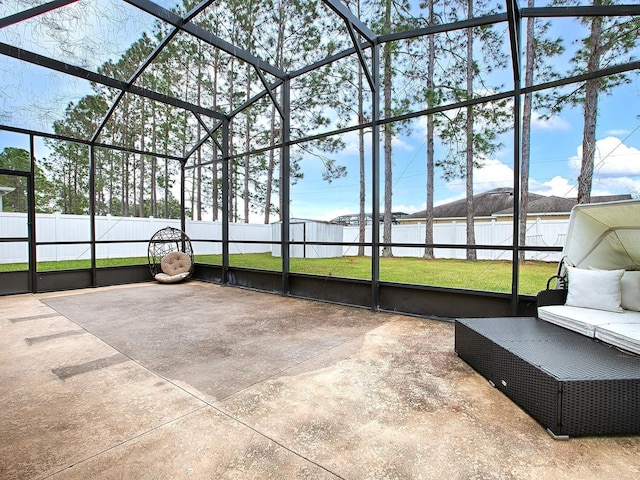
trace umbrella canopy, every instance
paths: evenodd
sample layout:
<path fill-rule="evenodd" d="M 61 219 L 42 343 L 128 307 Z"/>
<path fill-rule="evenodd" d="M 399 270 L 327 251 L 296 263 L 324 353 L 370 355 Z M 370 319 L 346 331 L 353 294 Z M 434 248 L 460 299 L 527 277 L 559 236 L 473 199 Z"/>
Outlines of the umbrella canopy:
<path fill-rule="evenodd" d="M 563 264 L 584 268 L 640 270 L 640 200 L 577 205 L 572 209 L 566 242 L 563 249 Z"/>

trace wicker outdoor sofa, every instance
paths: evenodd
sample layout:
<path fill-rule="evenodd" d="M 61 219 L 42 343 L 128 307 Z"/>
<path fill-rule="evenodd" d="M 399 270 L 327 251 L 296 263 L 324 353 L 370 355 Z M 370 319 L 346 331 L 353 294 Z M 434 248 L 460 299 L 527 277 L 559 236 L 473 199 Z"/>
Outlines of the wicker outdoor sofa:
<path fill-rule="evenodd" d="M 574 436 L 611 435 L 640 435 L 640 200 L 614 203 L 579 205 L 572 212 L 562 260 L 559 264 L 556 287 L 541 291 L 537 297 L 537 317 L 521 317 L 457 319 L 455 326 L 455 350 L 458 355 L 539 422 L 555 438 L 565 439 Z"/>

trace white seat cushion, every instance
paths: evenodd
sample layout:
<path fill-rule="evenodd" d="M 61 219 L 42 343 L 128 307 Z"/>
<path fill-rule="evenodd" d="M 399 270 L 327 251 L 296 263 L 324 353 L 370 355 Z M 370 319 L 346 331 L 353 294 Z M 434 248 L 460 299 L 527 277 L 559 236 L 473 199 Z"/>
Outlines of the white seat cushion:
<path fill-rule="evenodd" d="M 640 355 L 640 323 L 634 324 L 609 324 L 596 327 L 595 338 L 607 343 Z"/>
<path fill-rule="evenodd" d="M 538 317 L 543 320 L 577 332 L 590 337 L 595 337 L 596 327 L 611 324 L 640 324 L 640 312 L 630 311 L 615 312 L 564 305 L 552 305 L 548 306 L 538 307 Z"/>
<path fill-rule="evenodd" d="M 175 275 L 169 275 L 164 273 L 160 273 L 156 274 L 154 278 L 161 283 L 176 283 L 183 280 L 189 276 L 189 272 L 180 273 Z"/>

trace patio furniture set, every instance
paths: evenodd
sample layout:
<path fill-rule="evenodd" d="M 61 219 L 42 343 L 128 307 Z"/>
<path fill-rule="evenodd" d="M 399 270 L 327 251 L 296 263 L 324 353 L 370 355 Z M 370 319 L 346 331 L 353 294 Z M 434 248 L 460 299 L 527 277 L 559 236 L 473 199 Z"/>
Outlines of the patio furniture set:
<path fill-rule="evenodd" d="M 556 440 L 576 436 L 611 435 L 640 435 L 640 200 L 602 204 L 577 205 L 572 212 L 566 243 L 556 279 L 556 288 L 541 291 L 537 298 L 537 318 L 527 317 L 457 319 L 455 327 L 455 350 L 458 355 L 542 425 Z"/>

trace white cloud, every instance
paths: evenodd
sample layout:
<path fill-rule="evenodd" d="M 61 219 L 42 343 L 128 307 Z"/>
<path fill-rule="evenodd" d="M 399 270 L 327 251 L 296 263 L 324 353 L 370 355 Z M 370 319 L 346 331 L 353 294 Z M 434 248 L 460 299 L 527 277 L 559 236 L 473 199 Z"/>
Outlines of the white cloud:
<path fill-rule="evenodd" d="M 543 130 L 557 131 L 561 130 L 562 131 L 568 130 L 572 127 L 567 121 L 559 117 L 555 116 L 548 118 L 544 118 L 539 114 L 535 111 L 532 111 L 532 116 L 531 123 L 532 129 Z"/>
<path fill-rule="evenodd" d="M 298 218 L 310 218 L 314 219 L 319 220 L 329 221 L 339 216 L 357 213 L 358 209 L 354 210 L 349 208 L 336 208 L 328 210 L 325 210 L 321 204 L 317 208 L 309 207 L 306 208 L 304 214 L 299 216 L 292 212 L 291 217 Z"/>
<path fill-rule="evenodd" d="M 474 168 L 474 194 L 479 194 L 497 188 L 508 188 L 513 186 L 513 169 L 509 166 L 496 159 L 486 159 L 482 161 L 482 168 Z M 438 200 L 434 202 L 434 206 L 438 206 L 459 200 L 465 198 L 466 192 L 465 179 L 457 179 L 447 183 L 447 189 L 454 193 L 450 197 Z"/>
<path fill-rule="evenodd" d="M 414 146 L 410 143 L 397 136 L 394 135 L 392 138 L 392 146 L 394 150 L 399 149 L 406 151 L 412 151 L 414 150 Z"/>
<path fill-rule="evenodd" d="M 576 187 L 574 182 L 569 182 L 569 180 L 560 176 L 554 176 L 551 180 L 544 182 L 539 182 L 534 179 L 530 179 L 529 190 L 533 193 L 547 196 L 570 197 L 576 197 Z"/>
<path fill-rule="evenodd" d="M 513 187 L 513 169 L 509 166 L 496 159 L 485 159 L 480 161 L 483 167 L 478 168 L 474 168 L 474 193 L 476 194 L 497 188 Z M 463 198 L 466 186 L 464 179 L 457 179 L 447 184 L 447 188 L 454 192 L 459 192 L 455 199 Z"/>
<path fill-rule="evenodd" d="M 593 182 L 592 189 L 592 196 L 602 195 L 623 194 L 629 193 L 634 194 L 640 194 L 640 179 L 629 177 L 596 177 Z"/>
<path fill-rule="evenodd" d="M 618 138 L 610 136 L 596 142 L 596 148 L 594 160 L 594 179 L 607 176 L 631 176 L 640 175 L 640 150 L 636 148 L 627 146 Z M 580 145 L 575 156 L 570 157 L 569 164 L 574 171 L 579 172 L 580 168 L 583 149 L 583 145 Z"/>
<path fill-rule="evenodd" d="M 509 187 L 513 186 L 513 169 L 509 166 L 495 159 L 487 159 L 481 161 L 483 167 L 474 169 L 474 188 L 478 194 L 479 193 L 501 187 Z"/>
<path fill-rule="evenodd" d="M 594 172 L 591 196 L 599 196 L 640 192 L 640 150 L 626 145 L 618 138 L 610 136 L 596 142 L 596 152 L 594 160 Z M 541 195 L 551 195 L 563 197 L 575 197 L 577 193 L 576 179 L 570 179 L 560 176 L 556 176 L 545 182 L 538 182 L 534 179 L 530 179 L 530 190 Z M 581 144 L 576 150 L 576 155 L 569 158 L 568 162 L 576 177 L 579 173 L 583 148 Z"/>
<path fill-rule="evenodd" d="M 415 213 L 413 212 L 424 211 L 426 208 L 426 202 L 425 204 L 424 202 L 419 205 L 409 205 L 403 204 L 397 205 L 393 205 L 392 210 L 392 211 L 396 212 Z M 382 210 L 381 213 L 383 213 Z"/>
<path fill-rule="evenodd" d="M 604 133 L 609 136 L 625 136 L 629 135 L 630 131 L 625 129 L 613 129 L 606 132 Z"/>

